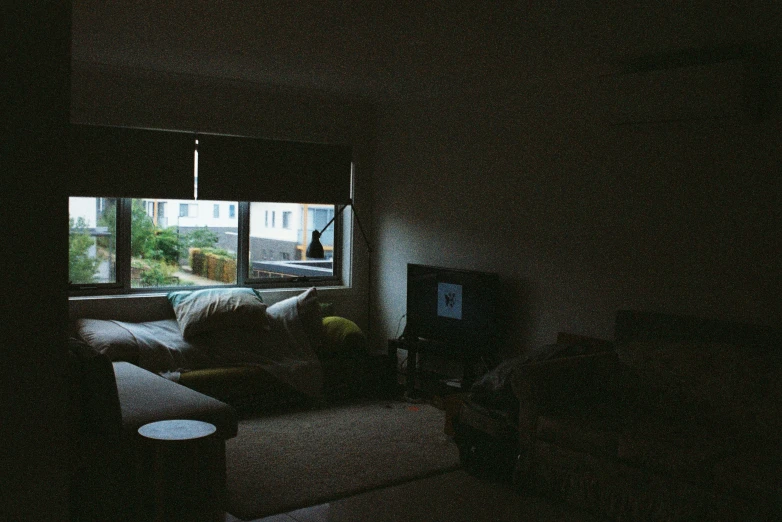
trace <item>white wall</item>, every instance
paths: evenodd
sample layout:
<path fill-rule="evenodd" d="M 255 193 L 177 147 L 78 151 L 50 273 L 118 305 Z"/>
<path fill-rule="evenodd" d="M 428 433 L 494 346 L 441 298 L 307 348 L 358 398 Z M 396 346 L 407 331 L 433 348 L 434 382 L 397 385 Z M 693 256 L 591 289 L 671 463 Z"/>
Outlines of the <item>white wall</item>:
<path fill-rule="evenodd" d="M 251 236 L 268 238 L 286 241 L 298 241 L 298 232 L 301 228 L 302 210 L 301 205 L 296 204 L 274 203 L 256 203 L 251 207 L 250 218 L 250 232 Z M 291 212 L 291 220 L 289 228 L 283 228 L 283 212 Z"/>
<path fill-rule="evenodd" d="M 80 217 L 84 219 L 87 227 L 93 227 L 97 226 L 96 207 L 96 202 L 95 198 L 72 197 L 74 198 L 69 198 L 69 216 L 76 220 Z"/>

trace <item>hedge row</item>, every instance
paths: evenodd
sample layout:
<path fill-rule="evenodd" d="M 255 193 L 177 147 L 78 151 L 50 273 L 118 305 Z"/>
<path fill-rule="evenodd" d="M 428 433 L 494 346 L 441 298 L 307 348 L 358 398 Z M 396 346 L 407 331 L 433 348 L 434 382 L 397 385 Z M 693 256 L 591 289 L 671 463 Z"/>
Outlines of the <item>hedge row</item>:
<path fill-rule="evenodd" d="M 230 257 L 202 251 L 201 249 L 194 248 L 190 250 L 190 264 L 193 274 L 216 281 L 226 283 L 231 283 L 235 282 L 236 272 L 236 260 Z"/>

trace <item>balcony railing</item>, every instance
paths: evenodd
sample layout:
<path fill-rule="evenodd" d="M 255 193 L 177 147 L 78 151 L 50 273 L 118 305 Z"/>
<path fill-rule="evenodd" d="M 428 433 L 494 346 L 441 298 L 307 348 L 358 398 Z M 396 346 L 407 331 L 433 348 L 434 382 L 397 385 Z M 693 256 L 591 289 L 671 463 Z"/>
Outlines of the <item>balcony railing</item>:
<path fill-rule="evenodd" d="M 329 259 L 323 260 L 314 260 L 266 261 L 252 261 L 251 268 L 253 278 L 272 278 L 276 277 L 295 278 L 301 277 L 314 278 L 331 277 L 333 274 L 333 260 Z"/>

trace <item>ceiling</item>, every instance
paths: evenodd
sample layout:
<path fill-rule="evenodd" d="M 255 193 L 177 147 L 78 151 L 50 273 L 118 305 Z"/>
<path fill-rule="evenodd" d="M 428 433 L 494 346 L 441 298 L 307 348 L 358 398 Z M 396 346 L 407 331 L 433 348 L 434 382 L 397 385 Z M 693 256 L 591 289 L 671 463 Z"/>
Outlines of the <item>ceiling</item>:
<path fill-rule="evenodd" d="M 72 55 L 75 62 L 221 78 L 361 96 L 376 100 L 441 93 L 445 90 L 503 89 L 517 93 L 520 81 L 533 81 L 549 74 L 556 81 L 594 76 L 603 64 L 671 49 L 697 49 L 720 45 L 778 38 L 782 9 L 780 2 L 761 9 L 709 0 L 671 7 L 665 3 L 639 7 L 633 3 L 568 1 L 535 3 L 518 0 L 477 1 L 459 0 L 254 0 L 131 0 L 125 1 L 73 0 Z"/>
<path fill-rule="evenodd" d="M 241 80 L 266 84 L 286 85 L 366 96 L 371 98 L 404 95 L 477 80 L 489 70 L 503 68 L 518 49 L 513 35 L 519 34 L 519 10 L 511 3 L 454 2 L 358 1 L 267 1 L 257 2 L 230 0 L 217 2 L 136 0 L 131 2 L 108 2 L 96 0 L 73 0 L 72 59 L 82 62 Z"/>

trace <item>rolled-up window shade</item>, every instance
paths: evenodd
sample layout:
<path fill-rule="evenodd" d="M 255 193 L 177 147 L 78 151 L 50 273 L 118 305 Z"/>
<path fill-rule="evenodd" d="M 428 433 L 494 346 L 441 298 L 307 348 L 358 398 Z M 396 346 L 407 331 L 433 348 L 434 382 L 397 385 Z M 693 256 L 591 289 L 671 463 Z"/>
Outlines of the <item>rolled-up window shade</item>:
<path fill-rule="evenodd" d="M 215 200 L 339 204 L 347 203 L 350 198 L 352 149 L 348 146 L 290 142 L 228 136 L 198 135 L 198 199 Z"/>
<path fill-rule="evenodd" d="M 118 127 L 73 124 L 70 129 L 69 144 L 70 196 L 137 197 L 160 197 L 190 200 L 194 198 L 194 161 L 195 139 L 194 134 L 179 132 Z"/>

